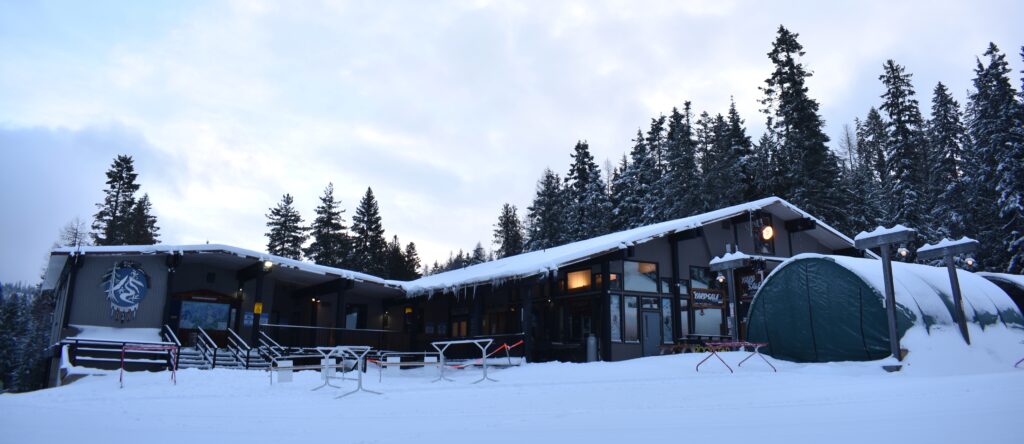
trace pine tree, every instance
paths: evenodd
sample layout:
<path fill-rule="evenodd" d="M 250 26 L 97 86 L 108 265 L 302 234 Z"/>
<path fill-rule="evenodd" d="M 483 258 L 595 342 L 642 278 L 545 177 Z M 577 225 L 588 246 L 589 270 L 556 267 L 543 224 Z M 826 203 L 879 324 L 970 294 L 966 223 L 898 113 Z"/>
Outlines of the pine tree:
<path fill-rule="evenodd" d="M 1007 273 L 1024 274 L 1024 76 L 1022 76 L 1021 87 L 1014 111 L 1014 125 L 1011 131 L 1005 154 L 997 170 L 999 180 L 997 184 L 997 190 L 1000 196 L 998 203 L 1000 210 L 1000 216 L 1004 224 L 1004 245 L 1009 261 L 1005 269 Z M 1024 45 L 1021 49 L 1021 56 L 1024 60 Z"/>
<path fill-rule="evenodd" d="M 104 202 L 96 204 L 99 210 L 94 216 L 92 237 L 95 245 L 127 245 L 127 238 L 131 225 L 131 213 L 136 204 L 135 195 L 139 187 L 132 157 L 125 155 L 118 155 L 106 173 L 107 178 Z"/>
<path fill-rule="evenodd" d="M 754 147 L 754 152 L 751 161 L 751 182 L 756 198 L 762 197 L 766 197 L 777 194 L 775 190 L 772 157 L 777 150 L 777 146 L 770 132 L 765 132 Z"/>
<path fill-rule="evenodd" d="M 374 196 L 372 189 L 368 188 L 360 202 L 353 217 L 352 230 L 353 234 L 352 257 L 352 265 L 356 270 L 378 276 L 384 276 L 387 271 L 387 242 L 384 236 L 384 231 L 377 201 Z"/>
<path fill-rule="evenodd" d="M 709 128 L 700 132 L 706 132 L 710 139 L 706 142 L 707 148 L 705 164 L 707 169 L 704 174 L 704 184 L 705 192 L 701 195 L 705 198 L 704 209 L 710 210 L 738 203 L 744 198 L 747 182 L 743 176 L 743 163 L 746 159 L 744 154 L 739 153 L 732 142 L 730 124 L 719 114 L 709 121 Z"/>
<path fill-rule="evenodd" d="M 561 180 L 558 175 L 549 169 L 545 169 L 536 187 L 536 194 L 532 203 L 528 208 L 527 221 L 527 250 L 531 251 L 549 248 L 563 244 L 566 238 L 565 215 L 566 203 Z"/>
<path fill-rule="evenodd" d="M 842 203 L 836 182 L 840 172 L 836 158 L 826 145 L 830 139 L 823 132 L 823 122 L 818 113 L 819 104 L 809 97 L 806 81 L 811 75 L 797 59 L 804 55 L 803 48 L 797 41 L 797 35 L 780 26 L 772 49 L 768 55 L 774 66 L 774 70 L 761 89 L 764 93 L 763 110 L 768 117 L 768 127 L 775 140 L 778 150 L 774 163 L 778 177 L 776 192 L 796 205 L 828 222 L 836 222 L 842 218 Z"/>
<path fill-rule="evenodd" d="M 1017 97 L 1009 76 L 1011 71 L 1005 57 L 994 44 L 990 44 L 984 55 L 988 59 L 985 65 L 979 59 L 975 70 L 974 91 L 969 93 L 966 117 L 969 148 L 964 150 L 964 188 L 969 191 L 964 201 L 971 202 L 973 210 L 967 216 L 965 224 L 975 235 L 981 246 L 977 259 L 982 269 L 995 270 L 1006 270 L 1011 260 L 1006 243 L 1014 231 L 1000 215 L 1000 165 L 1008 165 L 1012 160 L 1011 152 L 1016 122 Z"/>
<path fill-rule="evenodd" d="M 316 216 L 310 227 L 312 242 L 304 251 L 305 257 L 316 263 L 334 267 L 345 268 L 350 251 L 351 240 L 342 214 L 345 210 L 341 208 L 340 203 L 335 199 L 333 184 L 329 183 L 320 199 L 320 203 L 315 210 Z"/>
<path fill-rule="evenodd" d="M 712 211 L 718 196 L 711 196 L 716 178 L 714 173 L 715 165 L 715 146 L 716 142 L 715 129 L 715 120 L 706 111 L 701 113 L 695 124 L 695 135 L 697 158 L 702 192 L 700 196 L 700 212 Z"/>
<path fill-rule="evenodd" d="M 929 233 L 929 238 L 934 241 L 944 238 L 957 238 L 965 234 L 964 216 L 969 209 L 964 199 L 965 193 L 961 179 L 961 167 L 965 130 L 961 120 L 960 106 L 951 95 L 945 85 L 939 82 L 933 92 L 931 118 L 928 122 L 927 135 L 927 153 L 926 157 L 928 169 L 927 193 L 929 203 L 925 206 L 932 208 L 930 216 L 933 232 Z"/>
<path fill-rule="evenodd" d="M 649 130 L 644 140 L 647 149 L 645 157 L 639 165 L 635 176 L 639 183 L 647 191 L 637 196 L 642 208 L 639 225 L 648 225 L 663 221 L 662 214 L 663 190 L 657 186 L 664 172 L 665 147 L 666 143 L 665 130 L 666 117 L 661 115 L 657 118 L 652 118 Z"/>
<path fill-rule="evenodd" d="M 413 280 L 423 276 L 420 272 L 421 262 L 416 246 L 413 242 L 409 242 L 405 247 L 404 256 L 406 269 L 401 279 L 408 280 Z"/>
<path fill-rule="evenodd" d="M 389 279 L 408 280 L 408 266 L 403 249 L 396 234 L 391 241 L 387 243 L 386 250 L 386 264 L 387 272 L 381 276 Z"/>
<path fill-rule="evenodd" d="M 307 237 L 306 232 L 307 228 L 302 225 L 303 219 L 293 205 L 293 197 L 286 193 L 276 207 L 270 209 L 270 213 L 266 215 L 268 219 L 267 224 L 269 230 L 266 234 L 268 241 L 267 248 L 269 254 L 300 260 L 302 252 L 302 246 Z"/>
<path fill-rule="evenodd" d="M 502 208 L 494 230 L 494 242 L 498 247 L 496 253 L 498 258 L 508 257 L 522 253 L 524 248 L 524 233 L 522 225 L 517 214 L 517 208 L 509 203 L 505 203 Z"/>
<path fill-rule="evenodd" d="M 727 118 L 728 124 L 728 131 L 727 138 L 730 144 L 729 159 L 736 165 L 731 167 L 735 175 L 730 182 L 731 192 L 737 194 L 730 200 L 735 203 L 750 201 L 765 196 L 758 191 L 753 181 L 754 173 L 754 165 L 752 141 L 746 133 L 745 122 L 740 116 L 736 107 L 735 101 L 731 99 Z"/>
<path fill-rule="evenodd" d="M 621 230 L 633 228 L 642 225 L 644 216 L 645 202 L 644 193 L 648 191 L 651 184 L 645 181 L 642 172 L 645 167 L 650 168 L 653 163 L 653 157 L 649 156 L 649 152 L 642 132 L 638 129 L 628 160 L 624 159 L 620 166 L 620 170 L 611 184 L 612 191 L 615 195 L 614 200 L 616 205 L 613 209 L 613 218 L 617 229 Z"/>
<path fill-rule="evenodd" d="M 686 101 L 681 112 L 674 108 L 668 119 L 668 128 L 665 145 L 665 171 L 656 187 L 662 190 L 662 220 L 668 220 L 681 218 L 694 214 L 701 208 L 700 197 L 703 193 L 700 177 L 698 173 L 696 154 L 696 146 L 693 132 L 691 103 Z M 624 156 L 622 165 L 626 165 Z"/>
<path fill-rule="evenodd" d="M 130 245 L 151 245 L 159 243 L 158 237 L 159 237 L 156 217 L 152 215 L 152 206 L 148 194 L 144 194 L 136 203 L 129 214 L 129 224 L 125 242 Z"/>
<path fill-rule="evenodd" d="M 886 214 L 886 223 L 890 225 L 899 223 L 916 228 L 925 233 L 932 231 L 926 225 L 924 201 L 923 197 L 926 192 L 924 167 L 925 153 L 924 124 L 910 79 L 912 75 L 891 59 L 884 64 L 884 72 L 879 78 L 885 86 L 886 92 L 882 95 L 883 101 L 880 109 L 888 115 L 886 154 L 888 170 L 885 185 L 889 205 Z"/>
<path fill-rule="evenodd" d="M 479 241 L 474 248 L 471 255 L 468 259 L 468 265 L 475 265 L 483 263 L 488 261 L 488 256 L 481 243 Z"/>
<path fill-rule="evenodd" d="M 880 183 L 887 183 L 887 167 L 885 149 L 888 144 L 888 136 L 885 122 L 876 108 L 872 107 L 868 112 L 863 124 L 859 125 L 857 130 L 858 146 L 862 160 L 870 166 L 874 180 Z"/>
<path fill-rule="evenodd" d="M 871 152 L 865 148 L 860 136 L 862 132 L 862 124 L 858 119 L 852 132 L 848 126 L 844 126 L 844 133 L 840 143 L 848 154 L 848 167 L 843 175 L 845 184 L 846 201 L 848 202 L 846 224 L 838 229 L 843 232 L 852 233 L 869 230 L 879 225 L 882 212 L 879 182 L 875 179 L 873 167 L 874 159 Z"/>
<path fill-rule="evenodd" d="M 573 162 L 565 179 L 566 219 L 567 236 L 569 241 L 585 239 L 605 234 L 609 231 L 609 216 L 611 212 L 611 206 L 600 170 L 589 150 L 588 144 L 584 141 L 578 141 L 572 154 Z"/>
<path fill-rule="evenodd" d="M 612 212 L 609 219 L 610 229 L 613 232 L 625 230 L 630 226 L 632 218 L 631 212 L 624 207 L 624 203 L 628 197 L 628 192 L 631 185 L 625 176 L 629 167 L 628 158 L 624 154 L 619 163 L 615 168 L 611 170 L 611 176 L 609 180 L 609 201 L 612 207 Z"/>

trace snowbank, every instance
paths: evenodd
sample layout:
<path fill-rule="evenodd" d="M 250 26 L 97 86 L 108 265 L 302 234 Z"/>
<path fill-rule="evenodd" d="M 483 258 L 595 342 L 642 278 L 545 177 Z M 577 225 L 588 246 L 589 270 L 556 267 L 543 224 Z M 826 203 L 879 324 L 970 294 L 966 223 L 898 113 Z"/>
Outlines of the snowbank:
<path fill-rule="evenodd" d="M 127 342 L 163 342 L 159 328 L 123 328 L 70 324 L 80 332 L 68 337 L 83 340 L 97 340 Z"/>

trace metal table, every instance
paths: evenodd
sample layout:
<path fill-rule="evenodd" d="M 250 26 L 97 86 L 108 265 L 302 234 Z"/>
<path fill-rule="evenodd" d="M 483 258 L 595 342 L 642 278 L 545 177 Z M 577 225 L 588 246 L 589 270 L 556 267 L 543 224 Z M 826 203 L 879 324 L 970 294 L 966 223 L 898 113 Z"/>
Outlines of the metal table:
<path fill-rule="evenodd" d="M 754 351 L 749 354 L 746 358 L 739 362 L 738 366 L 742 366 L 742 364 L 754 356 L 758 356 L 771 367 L 773 371 L 777 372 L 777 369 L 758 351 L 762 347 L 768 345 L 768 343 L 759 343 L 740 341 L 732 341 L 728 342 L 708 342 L 704 344 L 709 347 L 709 354 L 697 364 L 695 371 L 699 371 L 701 365 L 713 356 L 723 363 L 732 374 L 734 370 L 727 364 L 717 352 L 717 348 L 734 348 L 753 347 Z"/>
<path fill-rule="evenodd" d="M 356 359 L 357 383 L 357 387 L 353 390 L 336 397 L 336 399 L 345 397 L 360 391 L 380 395 L 381 393 L 363 388 L 363 373 L 365 372 L 366 356 L 372 349 L 372 347 L 366 346 L 340 346 L 335 348 L 337 348 L 343 356 L 346 355 Z"/>
<path fill-rule="evenodd" d="M 330 379 L 340 379 L 344 380 L 345 370 L 343 366 L 341 369 L 341 378 L 336 377 L 332 374 L 337 368 L 327 364 L 324 361 L 339 357 L 343 357 L 342 346 L 338 346 L 336 347 L 315 347 L 314 350 L 322 356 L 321 367 L 323 384 L 312 389 L 314 391 L 315 391 L 328 386 L 336 388 L 342 388 L 330 383 Z"/>
<path fill-rule="evenodd" d="M 453 345 L 468 344 L 473 344 L 481 350 L 481 362 L 483 370 L 483 375 L 481 379 L 473 382 L 475 384 L 487 380 L 495 382 L 498 381 L 488 376 L 487 363 L 487 348 L 493 343 L 493 339 L 468 339 L 464 340 L 438 341 L 431 343 L 432 347 L 436 349 L 440 356 L 441 363 L 440 368 L 440 376 L 432 382 L 444 380 L 453 382 L 455 381 L 445 376 L 446 359 L 445 352 L 449 346 Z"/>

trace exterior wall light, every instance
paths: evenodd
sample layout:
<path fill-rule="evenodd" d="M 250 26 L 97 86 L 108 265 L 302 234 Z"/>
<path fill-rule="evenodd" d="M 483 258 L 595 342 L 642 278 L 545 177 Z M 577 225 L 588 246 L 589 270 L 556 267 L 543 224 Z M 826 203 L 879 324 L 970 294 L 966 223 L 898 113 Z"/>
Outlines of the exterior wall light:
<path fill-rule="evenodd" d="M 973 257 L 968 256 L 965 260 L 966 265 L 970 268 L 974 267 L 976 261 L 975 260 Z"/>
<path fill-rule="evenodd" d="M 774 236 L 774 230 L 772 226 L 768 225 L 765 225 L 761 230 L 761 236 L 763 240 L 768 241 L 766 240 L 771 240 Z"/>
<path fill-rule="evenodd" d="M 274 265 L 272 261 L 268 260 L 267 260 L 263 262 L 263 271 L 268 271 L 273 268 Z"/>
<path fill-rule="evenodd" d="M 905 245 L 901 245 L 897 250 L 897 254 L 902 258 L 906 258 L 909 254 L 909 250 L 907 249 Z"/>
<path fill-rule="evenodd" d="M 726 279 L 725 275 L 722 273 L 718 273 L 717 278 L 716 278 L 719 283 L 725 283 Z"/>

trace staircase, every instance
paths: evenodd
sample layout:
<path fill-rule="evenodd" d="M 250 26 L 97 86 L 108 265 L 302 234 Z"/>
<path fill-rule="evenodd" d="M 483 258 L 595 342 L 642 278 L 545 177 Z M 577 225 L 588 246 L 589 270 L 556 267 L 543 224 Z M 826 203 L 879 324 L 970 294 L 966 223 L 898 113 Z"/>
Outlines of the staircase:
<path fill-rule="evenodd" d="M 182 347 L 178 363 L 179 368 L 197 368 L 201 369 L 220 368 L 243 369 L 266 369 L 269 365 L 268 361 L 261 356 L 256 350 L 248 350 L 248 365 L 246 367 L 245 354 L 236 354 L 235 351 L 228 347 L 212 349 L 210 352 L 204 353 L 205 350 L 200 350 L 195 347 Z"/>

